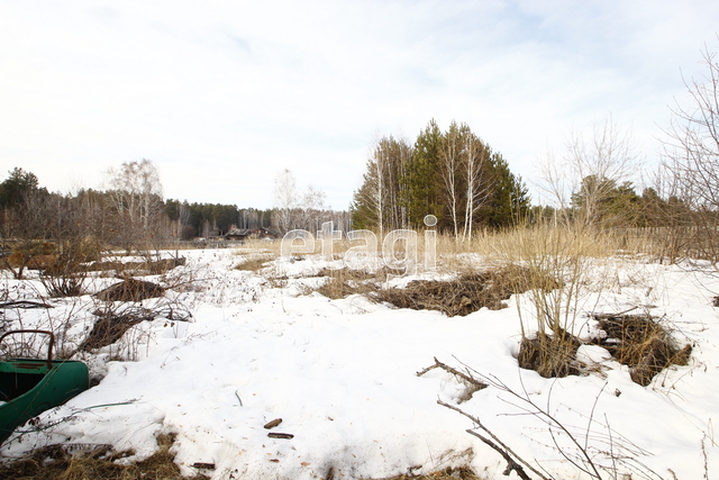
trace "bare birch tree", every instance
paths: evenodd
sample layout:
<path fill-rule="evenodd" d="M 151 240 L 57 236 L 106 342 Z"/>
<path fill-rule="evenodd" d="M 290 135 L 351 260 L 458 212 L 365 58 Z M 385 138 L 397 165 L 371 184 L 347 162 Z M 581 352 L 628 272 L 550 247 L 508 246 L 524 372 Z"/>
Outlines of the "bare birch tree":
<path fill-rule="evenodd" d="M 462 237 L 468 240 L 472 239 L 475 212 L 480 208 L 486 199 L 491 189 L 489 184 L 486 180 L 489 158 L 488 149 L 470 130 L 465 134 L 463 162 L 466 180 L 465 209 L 463 232 Z M 468 130 L 468 126 L 463 127 Z"/>
<path fill-rule="evenodd" d="M 162 232 L 157 228 L 164 217 L 163 191 L 158 170 L 152 161 L 145 159 L 141 161 L 124 162 L 119 169 L 112 169 L 108 172 L 110 193 L 115 221 L 112 226 L 114 241 L 123 244 L 128 250 L 134 247 L 140 247 L 142 243 L 158 240 Z"/>
<path fill-rule="evenodd" d="M 462 133 L 454 120 L 450 125 L 449 129 L 445 136 L 445 141 L 441 153 L 442 176 L 448 208 L 452 222 L 454 236 L 458 239 L 459 225 L 458 213 L 459 205 L 458 169 L 461 162 L 461 155 L 463 147 Z"/>
<path fill-rule="evenodd" d="M 542 187 L 564 212 L 571 206 L 575 206 L 575 220 L 586 226 L 595 225 L 601 221 L 603 214 L 602 206 L 606 201 L 613 187 L 625 181 L 639 169 L 640 157 L 636 150 L 631 131 L 620 129 L 609 116 L 604 122 L 595 124 L 588 136 L 582 132 L 572 131 L 565 145 L 566 149 L 564 156 L 557 160 L 552 153 L 548 154 L 541 168 Z M 572 195 L 582 199 L 581 205 L 572 204 Z"/>
<path fill-rule="evenodd" d="M 321 216 L 322 211 L 326 209 L 326 203 L 325 205 L 326 196 L 325 192 L 321 191 L 311 185 L 301 194 L 300 210 L 301 216 L 299 228 L 306 229 L 310 231 L 315 231 L 319 230 L 323 219 Z"/>
<path fill-rule="evenodd" d="M 293 173 L 289 169 L 285 169 L 279 172 L 275 179 L 273 195 L 273 201 L 276 212 L 276 223 L 281 233 L 285 233 L 292 228 L 292 211 L 298 207 L 299 199 L 299 195 L 297 191 L 296 179 Z"/>

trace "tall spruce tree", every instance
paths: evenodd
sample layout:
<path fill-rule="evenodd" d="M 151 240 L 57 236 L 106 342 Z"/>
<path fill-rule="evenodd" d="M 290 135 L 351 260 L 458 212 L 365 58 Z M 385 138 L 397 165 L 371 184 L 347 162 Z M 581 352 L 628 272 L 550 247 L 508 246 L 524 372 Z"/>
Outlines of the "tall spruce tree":
<path fill-rule="evenodd" d="M 441 199 L 441 183 L 439 162 L 444 140 L 442 132 L 433 118 L 418 136 L 414 144 L 412 160 L 408 166 L 406 180 L 407 204 L 410 224 L 415 227 L 422 225 L 424 217 L 429 214 L 435 215 L 438 219 L 442 219 L 443 213 L 443 203 Z"/>
<path fill-rule="evenodd" d="M 488 201 L 479 216 L 482 224 L 494 228 L 499 228 L 513 225 L 525 217 L 529 211 L 529 205 L 530 201 L 527 188 L 520 177 L 516 177 L 512 174 L 506 161 L 499 153 L 493 153 L 490 158 L 490 163 L 492 188 Z"/>

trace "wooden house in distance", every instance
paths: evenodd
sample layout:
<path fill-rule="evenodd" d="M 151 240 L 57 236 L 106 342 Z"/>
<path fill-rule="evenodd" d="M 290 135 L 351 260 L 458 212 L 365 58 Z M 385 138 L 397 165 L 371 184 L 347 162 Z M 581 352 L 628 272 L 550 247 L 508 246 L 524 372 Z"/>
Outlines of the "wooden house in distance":
<path fill-rule="evenodd" d="M 266 227 L 261 227 L 253 229 L 242 229 L 234 227 L 230 229 L 224 236 L 225 240 L 242 241 L 249 239 L 276 239 L 280 238 L 279 232 L 273 229 Z"/>

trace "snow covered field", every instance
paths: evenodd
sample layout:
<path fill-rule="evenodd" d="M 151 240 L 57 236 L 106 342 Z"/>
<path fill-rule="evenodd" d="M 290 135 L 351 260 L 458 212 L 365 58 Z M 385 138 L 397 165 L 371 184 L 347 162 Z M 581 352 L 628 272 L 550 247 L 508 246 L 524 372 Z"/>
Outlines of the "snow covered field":
<path fill-rule="evenodd" d="M 201 472 L 215 479 L 251 479 L 379 478 L 402 474 L 421 474 L 465 465 L 486 479 L 502 478 L 506 463 L 499 454 L 465 431 L 475 426 L 467 417 L 437 404 L 438 398 L 474 416 L 520 456 L 553 478 L 586 478 L 559 451 L 580 462 L 578 450 L 556 426 L 552 427 L 527 404 L 496 384 L 474 393 L 468 401 L 458 403 L 467 387 L 454 376 L 437 368 L 419 377 L 416 373 L 438 361 L 500 383 L 548 412 L 573 434 L 610 479 L 615 471 L 637 478 L 713 479 L 719 469 L 719 448 L 714 425 L 719 415 L 719 309 L 711 305 L 719 290 L 719 276 L 708 271 L 619 259 L 597 263 L 596 284 L 585 285 L 578 319 L 584 333 L 592 331 L 587 312 L 617 313 L 639 305 L 671 328 L 679 346 L 693 344 L 690 364 L 665 370 L 646 388 L 631 381 L 628 368 L 609 359 L 601 347 L 582 347 L 579 354 L 592 371 L 587 375 L 548 380 L 516 365 L 521 330 L 518 301 L 525 320 L 533 314 L 528 294 L 513 296 L 503 310 L 482 309 L 465 317 L 447 317 L 439 312 L 399 309 L 356 295 L 334 301 L 310 290 L 324 281 L 314 276 L 324 262 L 314 257 L 292 263 L 276 261 L 268 271 L 252 272 L 233 269 L 241 260 L 240 252 L 227 249 L 183 252 L 189 261 L 161 278 L 156 276 L 144 279 L 176 285 L 162 298 L 143 301 L 145 308 L 171 307 L 192 313 L 190 322 L 158 318 L 135 325 L 119 342 L 93 353 L 78 353 L 75 358 L 86 360 L 98 384 L 63 405 L 41 414 L 37 421 L 19 428 L 0 448 L 0 454 L 13 458 L 31 449 L 57 443 L 83 446 L 110 444 L 118 450 L 133 449 L 138 460 L 156 450 L 158 433 L 176 433 L 173 450 L 185 474 Z M 49 300 L 54 309 L 1 309 L 0 329 L 49 328 L 60 329 L 59 348 L 76 349 L 97 318 L 91 313 L 103 303 L 89 296 Z M 6 276 L 1 282 L 6 300 L 35 300 L 45 291 L 38 281 L 15 281 Z M 87 283 L 93 293 L 118 280 L 98 277 Z M 281 282 L 267 279 L 282 268 L 288 279 Z M 279 417 L 283 422 L 270 430 L 263 426 Z M 289 433 L 292 438 L 271 438 L 268 433 Z M 215 469 L 197 469 L 199 464 L 213 464 Z"/>

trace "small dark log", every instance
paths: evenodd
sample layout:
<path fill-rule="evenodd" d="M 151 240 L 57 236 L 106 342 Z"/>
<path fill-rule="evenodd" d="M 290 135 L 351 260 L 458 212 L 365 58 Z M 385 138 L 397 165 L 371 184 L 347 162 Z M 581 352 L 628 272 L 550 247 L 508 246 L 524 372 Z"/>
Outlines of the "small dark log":
<path fill-rule="evenodd" d="M 266 429 L 270 429 L 275 427 L 282 423 L 282 419 L 280 418 L 278 418 L 271 421 L 264 425 L 265 430 Z"/>

